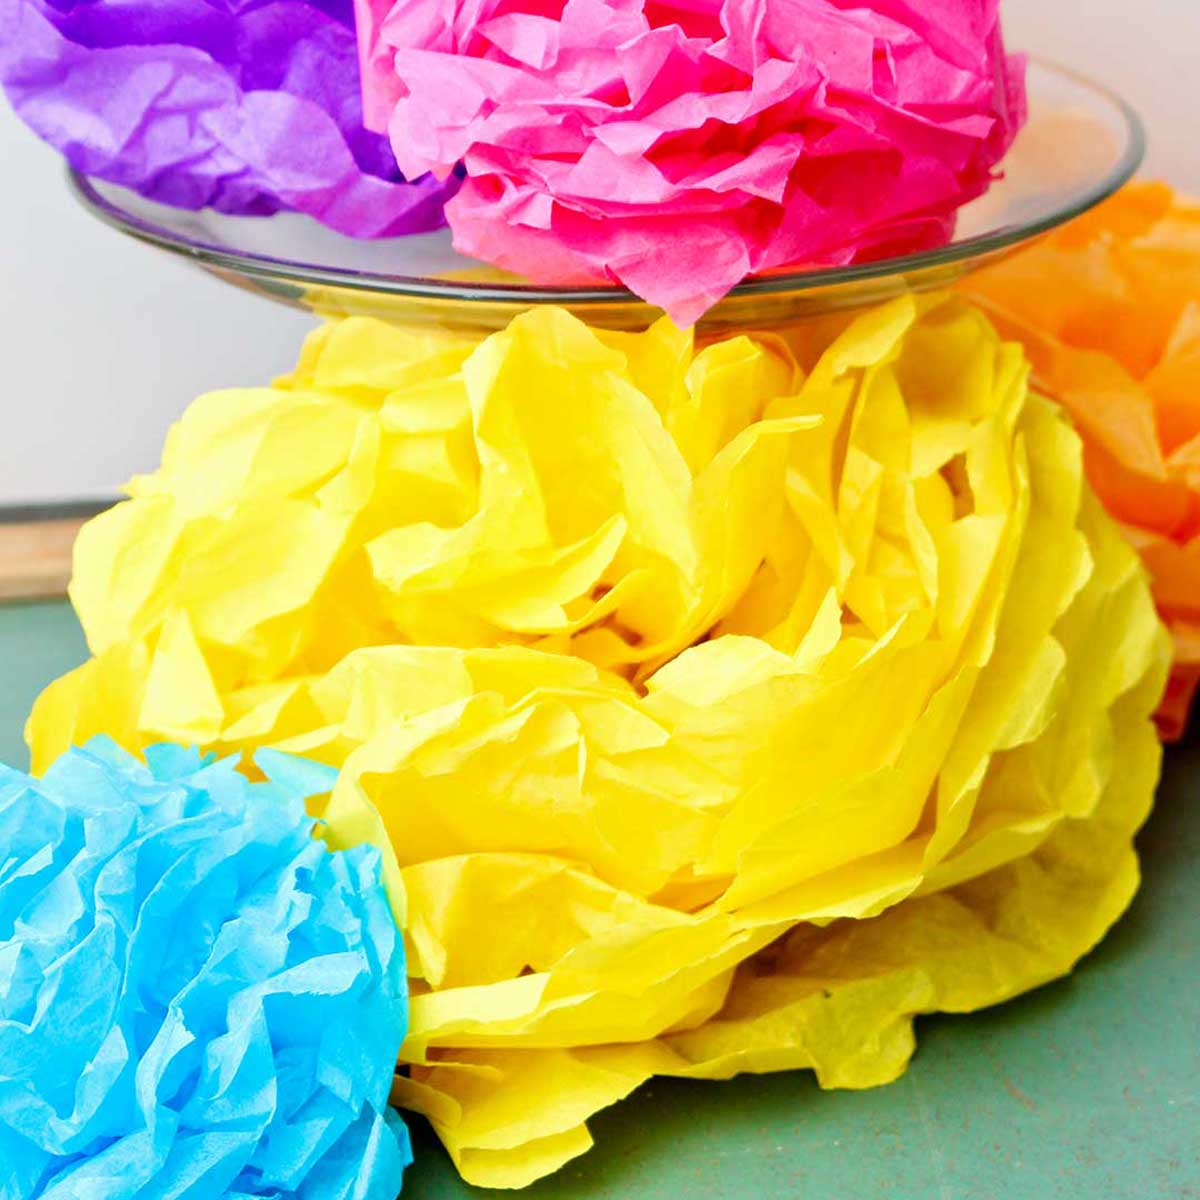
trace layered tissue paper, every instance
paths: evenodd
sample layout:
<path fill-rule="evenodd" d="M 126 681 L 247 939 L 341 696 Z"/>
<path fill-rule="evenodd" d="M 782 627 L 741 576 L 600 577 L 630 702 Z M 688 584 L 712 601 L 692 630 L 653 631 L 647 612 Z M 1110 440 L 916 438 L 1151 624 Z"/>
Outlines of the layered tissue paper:
<path fill-rule="evenodd" d="M 904 298 L 853 319 L 703 343 L 664 320 L 642 334 L 595 331 L 555 307 L 528 312 L 491 337 L 410 330 L 352 317 L 313 334 L 295 371 L 273 387 L 204 396 L 172 432 L 161 468 L 82 532 L 72 593 L 96 657 L 39 698 L 29 730 L 38 763 L 103 727 L 131 747 L 171 735 L 227 751 L 265 743 L 342 768 L 324 815 L 332 844 L 377 843 L 390 893 L 407 905 L 411 1007 L 394 1100 L 428 1115 L 467 1180 L 489 1186 L 522 1186 L 588 1148 L 587 1118 L 657 1073 L 706 1077 L 811 1066 L 824 1087 L 865 1087 L 895 1079 L 913 1051 L 913 1015 L 993 1004 L 1069 970 L 1123 911 L 1138 883 L 1132 836 L 1149 809 L 1161 753 L 1150 716 L 1162 692 L 1170 652 L 1140 564 L 1084 482 L 1080 441 L 1056 406 L 1028 392 L 1026 358 L 962 300 Z"/>
<path fill-rule="evenodd" d="M 386 1102 L 406 1013 L 403 946 L 379 879 L 379 855 L 370 847 L 332 854 L 313 835 L 303 800 L 332 786 L 330 768 L 267 752 L 259 760 L 270 781 L 249 784 L 230 760 L 218 762 L 169 744 L 147 749 L 144 764 L 102 737 L 52 763 L 42 780 L 0 767 L 0 1182 L 4 1200 L 56 1200 L 230 1197 L 395 1199 L 410 1152 L 407 1131 Z"/>
<path fill-rule="evenodd" d="M 1004 52 L 996 0 L 867 0 L 851 5 L 834 0 L 658 5 L 641 0 L 581 0 L 520 10 L 497 0 L 356 0 L 368 127 L 389 131 L 400 165 L 409 176 L 430 170 L 444 177 L 462 159 L 469 178 L 446 212 L 459 250 L 543 284 L 621 283 L 686 325 L 748 274 L 789 265 L 837 265 L 935 246 L 950 239 L 957 208 L 983 192 L 1025 117 L 1024 62 Z"/>
<path fill-rule="evenodd" d="M 1175 666 L 1158 720 L 1168 738 L 1182 735 L 1200 671 L 1200 203 L 1175 197 L 1165 184 L 1143 183 L 1130 186 L 1094 212 L 1008 260 L 967 278 L 964 289 L 985 307 L 1005 334 L 1023 342 L 1034 365 L 1037 386 L 1066 406 L 1083 437 L 1088 479 L 1151 571 L 1156 601 L 1175 638 Z"/>
<path fill-rule="evenodd" d="M 78 170 L 135 190 L 153 200 L 188 209 L 210 206 L 231 214 L 269 214 L 283 208 L 308 213 L 342 233 L 365 238 L 436 229 L 443 224 L 442 205 L 457 181 L 440 183 L 428 176 L 404 183 L 385 139 L 363 128 L 352 0 L 274 0 L 269 4 L 216 0 L 68 0 L 0 0 L 0 81 L 18 115 Z"/>

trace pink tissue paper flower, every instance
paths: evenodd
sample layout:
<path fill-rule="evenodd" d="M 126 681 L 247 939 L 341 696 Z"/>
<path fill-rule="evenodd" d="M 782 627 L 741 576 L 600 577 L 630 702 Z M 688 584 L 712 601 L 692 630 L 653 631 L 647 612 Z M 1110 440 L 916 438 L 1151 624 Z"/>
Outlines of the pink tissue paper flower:
<path fill-rule="evenodd" d="M 366 125 L 389 135 L 401 168 L 410 178 L 428 170 L 444 177 L 461 159 L 469 177 L 446 211 L 459 250 L 544 284 L 619 283 L 667 310 L 679 324 L 691 323 L 746 275 L 789 265 L 837 265 L 933 247 L 950 239 L 958 206 L 984 192 L 1025 117 L 1024 60 L 1005 53 L 995 0 L 356 0 Z"/>

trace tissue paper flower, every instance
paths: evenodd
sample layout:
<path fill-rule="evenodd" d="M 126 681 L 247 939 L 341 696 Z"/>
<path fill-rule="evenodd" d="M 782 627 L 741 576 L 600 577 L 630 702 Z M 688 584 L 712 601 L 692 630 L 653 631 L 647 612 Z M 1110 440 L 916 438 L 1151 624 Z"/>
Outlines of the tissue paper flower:
<path fill-rule="evenodd" d="M 1079 441 L 1055 405 L 1028 394 L 1024 356 L 963 301 L 904 298 L 844 325 L 831 344 L 815 327 L 701 343 L 663 320 L 644 333 L 596 332 L 554 307 L 529 312 L 482 340 L 350 319 L 314 334 L 295 373 L 272 388 L 203 397 L 172 433 L 160 472 L 132 484 L 133 499 L 90 523 L 78 543 L 73 594 L 96 657 L 39 699 L 29 730 L 39 760 L 104 725 L 132 747 L 169 733 L 221 748 L 268 744 L 342 768 L 323 815 L 339 845 L 373 840 L 384 852 L 384 882 L 408 903 L 410 1025 L 394 1100 L 427 1113 L 468 1180 L 495 1187 L 524 1185 L 588 1148 L 587 1117 L 659 1071 L 708 1077 L 811 1065 L 825 1085 L 862 1087 L 895 1078 L 911 1053 L 913 1013 L 991 1004 L 1068 970 L 1125 907 L 1137 880 L 1131 837 L 1150 803 L 1160 752 L 1149 715 L 1161 694 L 1169 651 L 1140 565 L 1084 484 Z"/>
<path fill-rule="evenodd" d="M 681 324 L 690 323 L 746 275 L 790 264 L 841 264 L 926 248 L 949 240 L 958 206 L 982 193 L 1025 117 L 1024 63 L 1004 53 L 996 0 L 860 0 L 779 0 L 770 4 L 721 3 L 658 5 L 641 0 L 589 0 L 515 7 L 496 0 L 356 0 L 368 127 L 388 131 L 403 171 L 447 173 L 463 159 L 469 178 L 446 212 L 459 250 L 543 283 L 619 282 L 670 313 Z"/>
<path fill-rule="evenodd" d="M 268 214 L 283 208 L 308 213 L 342 233 L 369 238 L 433 229 L 443 225 L 442 204 L 456 184 L 427 177 L 404 183 L 385 139 L 363 128 L 352 0 L 272 0 L 270 4 L 209 0 L 0 0 L 0 81 L 18 115 L 80 171 L 134 189 L 153 200 L 188 209 L 210 206 L 232 214 Z"/>
<path fill-rule="evenodd" d="M 249 785 L 234 767 L 167 744 L 148 749 L 144 765 L 104 738 L 60 757 L 41 780 L 0 766 L 0 1195 L 7 1200 L 142 1200 L 147 1197 L 351 1197 L 394 1200 L 410 1155 L 406 1128 L 386 1103 L 405 1018 L 403 948 L 379 879 L 378 854 L 368 847 L 333 854 L 313 836 L 303 799 L 330 789 L 332 772 L 326 767 L 266 752 L 259 762 L 271 781 Z"/>
<path fill-rule="evenodd" d="M 1068 408 L 1083 438 L 1088 479 L 1150 568 L 1157 603 L 1174 636 L 1176 666 L 1158 719 L 1167 738 L 1181 736 L 1200 676 L 1200 204 L 1175 197 L 1166 185 L 1146 183 L 1131 186 L 1091 214 L 1014 257 L 967 279 L 964 289 L 984 305 L 1005 334 L 1022 340 L 1032 361 L 1037 385 Z"/>

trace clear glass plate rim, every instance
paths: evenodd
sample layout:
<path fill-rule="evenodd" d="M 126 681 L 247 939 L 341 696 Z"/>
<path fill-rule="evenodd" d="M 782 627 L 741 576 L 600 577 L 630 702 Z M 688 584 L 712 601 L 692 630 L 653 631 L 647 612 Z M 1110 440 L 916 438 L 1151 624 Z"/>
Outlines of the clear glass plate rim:
<path fill-rule="evenodd" d="M 237 251 L 208 242 L 187 239 L 162 226 L 123 209 L 100 193 L 88 176 L 67 167 L 68 186 L 81 205 L 100 220 L 126 234 L 211 268 L 254 278 L 418 298 L 462 302 L 556 303 L 574 305 L 643 304 L 637 296 L 621 287 L 549 288 L 531 284 L 467 282 L 390 275 L 310 264 L 248 251 Z M 807 291 L 923 271 L 995 253 L 1052 230 L 1096 206 L 1132 179 L 1147 152 L 1145 127 L 1138 113 L 1120 94 L 1080 72 L 1032 54 L 1029 62 L 1082 86 L 1105 99 L 1123 117 L 1128 137 L 1123 153 L 1109 172 L 1080 194 L 1077 200 L 1036 220 L 1004 226 L 937 249 L 845 266 L 751 277 L 736 285 L 727 298 Z"/>

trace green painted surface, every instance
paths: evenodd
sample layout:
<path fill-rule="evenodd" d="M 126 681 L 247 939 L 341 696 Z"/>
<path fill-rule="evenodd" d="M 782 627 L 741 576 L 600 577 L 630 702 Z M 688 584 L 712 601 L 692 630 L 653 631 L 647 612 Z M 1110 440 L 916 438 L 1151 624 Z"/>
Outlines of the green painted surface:
<path fill-rule="evenodd" d="M 28 765 L 28 753 L 23 737 L 25 720 L 36 697 L 47 683 L 82 662 L 87 654 L 86 643 L 72 611 L 66 603 L 36 603 L 0 604 L 0 762 L 25 769 Z"/>
<path fill-rule="evenodd" d="M 919 1025 L 920 1048 L 909 1074 L 891 1087 L 863 1093 L 821 1093 L 808 1073 L 740 1079 L 724 1084 L 656 1081 L 591 1123 L 598 1148 L 524 1194 L 532 1200 L 680 1200 L 684 1197 L 805 1200 L 1200 1200 L 1200 741 L 1170 752 L 1157 810 L 1141 838 L 1146 883 L 1131 912 L 1073 977 L 983 1015 L 924 1019 Z M 69 610 L 62 604 L 0 607 L 0 656 L 7 684 L 0 699 L 0 757 L 24 763 L 20 732 L 30 701 L 42 685 L 83 657 L 83 642 Z M 461 1184 L 428 1129 L 416 1128 L 417 1162 L 406 1183 L 405 1196 L 417 1200 L 485 1195 Z"/>

